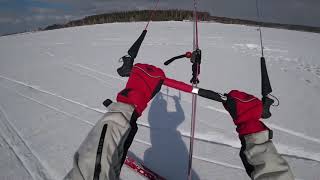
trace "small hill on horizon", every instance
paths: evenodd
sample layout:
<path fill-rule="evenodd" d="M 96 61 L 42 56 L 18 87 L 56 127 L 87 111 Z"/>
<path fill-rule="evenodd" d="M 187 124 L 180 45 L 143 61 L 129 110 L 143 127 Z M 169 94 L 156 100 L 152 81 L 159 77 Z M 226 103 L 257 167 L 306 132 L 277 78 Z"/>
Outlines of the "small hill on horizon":
<path fill-rule="evenodd" d="M 109 23 L 120 22 L 129 22 L 148 21 L 153 10 L 138 10 L 136 11 L 128 11 L 108 13 L 101 14 L 84 17 L 84 18 L 77 20 L 70 21 L 64 24 L 54 24 L 39 30 L 51 30 L 79 26 L 88 25 Z M 210 21 L 217 22 L 225 24 L 238 24 L 252 26 L 256 26 L 261 25 L 262 27 L 266 27 L 282 29 L 320 33 L 320 27 L 305 26 L 301 25 L 283 24 L 266 22 L 262 22 L 232 18 L 222 17 L 209 15 L 211 14 L 207 12 L 197 12 L 198 17 L 199 21 Z M 173 10 L 157 10 L 152 18 L 152 21 L 174 21 L 193 20 L 193 11 L 187 10 L 179 10 L 175 9 Z"/>

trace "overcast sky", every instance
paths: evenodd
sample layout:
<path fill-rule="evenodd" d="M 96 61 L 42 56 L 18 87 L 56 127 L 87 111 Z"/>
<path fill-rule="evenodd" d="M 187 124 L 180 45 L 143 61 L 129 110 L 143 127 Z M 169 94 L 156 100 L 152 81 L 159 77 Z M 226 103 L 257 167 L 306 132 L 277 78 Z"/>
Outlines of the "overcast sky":
<path fill-rule="evenodd" d="M 63 23 L 69 20 L 81 18 L 84 16 L 113 11 L 129 10 L 150 9 L 153 7 L 156 0 L 0 0 L 0 35 L 6 33 L 35 29 L 38 27 L 42 27 L 56 23 Z M 312 26 L 320 26 L 320 0 L 259 0 L 261 14 L 263 21 L 291 24 L 307 25 Z M 216 16 L 222 16 L 256 20 L 255 0 L 198 0 L 199 11 L 207 11 Z M 160 0 L 159 9 L 192 9 L 193 4 L 193 0 Z"/>

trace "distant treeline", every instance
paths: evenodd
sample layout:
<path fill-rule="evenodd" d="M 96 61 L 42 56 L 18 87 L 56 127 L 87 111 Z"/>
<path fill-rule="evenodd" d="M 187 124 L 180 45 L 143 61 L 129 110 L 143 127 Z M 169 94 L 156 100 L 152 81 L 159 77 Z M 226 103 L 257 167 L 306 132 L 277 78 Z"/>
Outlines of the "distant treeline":
<path fill-rule="evenodd" d="M 88 25 L 118 22 L 127 22 L 148 21 L 153 10 L 140 10 L 138 11 L 129 11 L 109 13 L 102 14 L 90 16 L 88 16 L 82 19 L 78 20 L 71 21 L 65 24 L 58 24 L 50 25 L 42 30 L 50 30 L 69 27 Z M 231 18 L 212 16 L 207 12 L 197 12 L 198 17 L 199 21 L 213 21 L 221 23 L 230 24 L 238 24 L 256 26 L 260 25 L 264 27 L 268 27 L 285 29 L 303 31 L 320 33 L 320 27 L 314 27 L 298 25 L 281 24 L 275 23 L 259 22 L 248 20 L 244 20 Z M 174 21 L 193 20 L 193 11 L 185 10 L 157 10 L 151 21 Z"/>
<path fill-rule="evenodd" d="M 274 28 L 301 31 L 311 32 L 320 33 L 320 27 L 316 27 L 299 25 L 282 24 L 278 23 L 260 22 L 250 20 L 246 20 L 229 18 L 224 17 L 210 16 L 210 20 L 213 21 L 222 23 L 227 24 L 237 24 L 253 26 L 258 26 Z"/>
<path fill-rule="evenodd" d="M 140 10 L 138 11 L 129 11 L 109 13 L 90 16 L 88 16 L 82 19 L 78 20 L 71 21 L 65 24 L 55 24 L 47 27 L 43 30 L 49 30 L 70 27 L 87 25 L 98 24 L 118 22 L 131 22 L 144 21 L 148 21 L 152 12 L 152 10 Z M 152 21 L 175 21 L 192 20 L 193 18 L 193 11 L 183 10 L 157 10 L 155 15 L 152 17 Z M 210 18 L 210 14 L 207 12 L 198 12 L 198 17 L 200 21 L 208 21 Z"/>

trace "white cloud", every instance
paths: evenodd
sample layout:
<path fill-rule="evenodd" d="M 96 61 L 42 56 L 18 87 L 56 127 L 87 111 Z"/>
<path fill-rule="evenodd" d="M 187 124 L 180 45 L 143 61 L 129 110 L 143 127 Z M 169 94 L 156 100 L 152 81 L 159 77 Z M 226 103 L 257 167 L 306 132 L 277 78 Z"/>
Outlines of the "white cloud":
<path fill-rule="evenodd" d="M 0 17 L 0 23 L 10 23 L 15 20 L 13 19 L 15 18 L 6 17 Z"/>
<path fill-rule="evenodd" d="M 0 17 L 0 24 L 18 24 L 22 22 L 22 20 L 18 18 L 14 17 Z"/>
<path fill-rule="evenodd" d="M 46 8 L 36 7 L 30 7 L 29 10 L 33 13 L 45 14 L 46 13 L 56 13 L 58 10 L 50 8 Z"/>
<path fill-rule="evenodd" d="M 53 20 L 56 21 L 63 21 L 72 19 L 75 16 L 71 15 L 31 15 L 33 16 L 29 16 L 22 18 L 23 19 L 19 21 L 21 21 L 30 22 L 28 23 L 32 22 L 36 23 L 37 22 L 44 22 L 49 21 L 49 22 Z"/>

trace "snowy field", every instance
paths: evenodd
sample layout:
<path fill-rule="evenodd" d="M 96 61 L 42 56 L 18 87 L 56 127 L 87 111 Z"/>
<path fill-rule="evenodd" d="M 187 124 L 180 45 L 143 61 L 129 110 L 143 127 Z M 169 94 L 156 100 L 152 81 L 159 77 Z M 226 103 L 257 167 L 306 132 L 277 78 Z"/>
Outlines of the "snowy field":
<path fill-rule="evenodd" d="M 117 93 L 124 87 L 126 79 L 117 76 L 116 69 L 121 65 L 118 61 L 140 34 L 145 23 L 115 23 L 101 25 L 87 26 L 33 33 L 0 37 L 0 180 L 41 179 L 62 179 L 71 168 L 73 154 L 91 128 L 106 110 L 101 103 L 107 98 L 115 99 Z M 274 92 L 280 101 L 280 107 L 272 108 L 273 118 L 264 121 L 274 130 L 274 142 L 278 150 L 288 161 L 297 179 L 312 180 L 320 179 L 320 52 L 320 34 L 263 28 L 266 58 L 270 77 Z M 190 127 L 191 103 L 191 95 L 164 87 L 161 92 L 153 101 L 138 122 L 139 129 L 129 154 L 141 160 L 144 164 L 170 180 L 186 180 Z M 232 89 L 240 89 L 260 97 L 260 49 L 257 29 L 253 27 L 212 23 L 199 23 L 200 47 L 203 53 L 203 58 L 199 87 L 226 93 Z M 198 104 L 193 172 L 195 180 L 243 180 L 248 179 L 238 155 L 240 145 L 233 123 L 221 104 L 198 97 Z M 165 60 L 192 49 L 192 22 L 153 22 L 142 46 L 136 62 L 150 63 L 164 68 L 168 77 L 187 82 L 191 79 L 191 64 L 185 60 L 179 60 L 166 67 L 162 64 Z M 135 180 L 141 178 L 134 176 L 130 170 L 123 168 L 121 179 Z"/>

